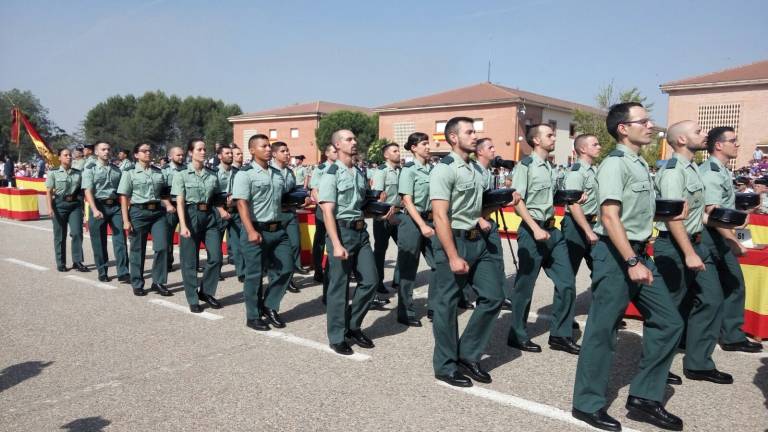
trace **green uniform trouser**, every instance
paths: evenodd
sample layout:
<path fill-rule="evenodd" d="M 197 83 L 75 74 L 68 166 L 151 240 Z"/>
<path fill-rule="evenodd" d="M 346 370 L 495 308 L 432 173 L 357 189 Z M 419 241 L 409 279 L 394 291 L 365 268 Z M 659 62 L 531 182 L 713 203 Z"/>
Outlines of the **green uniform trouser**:
<path fill-rule="evenodd" d="M 346 334 L 349 330 L 359 330 L 370 305 L 378 278 L 376 271 L 374 256 L 370 244 L 367 228 L 359 231 L 337 225 L 339 239 L 348 253 L 348 259 L 340 260 L 333 257 L 333 246 L 330 239 L 325 239 L 328 251 L 328 265 L 327 274 L 328 284 L 326 300 L 327 318 L 327 333 L 330 345 L 343 342 Z M 352 271 L 356 271 L 358 277 L 357 286 L 350 306 L 349 303 L 348 276 Z"/>
<path fill-rule="evenodd" d="M 526 331 L 526 325 L 535 284 L 541 268 L 553 282 L 555 289 L 552 307 L 552 316 L 550 326 L 550 336 L 571 338 L 573 334 L 572 324 L 575 310 L 575 278 L 571 266 L 566 243 L 561 231 L 554 228 L 548 229 L 550 237 L 547 241 L 537 242 L 527 224 L 521 223 L 518 233 L 518 248 L 519 268 L 511 298 L 512 304 L 512 323 L 508 337 L 510 342 L 521 343 L 530 339 Z"/>
<path fill-rule="evenodd" d="M 416 314 L 413 299 L 413 291 L 421 254 L 423 254 L 431 270 L 430 279 L 430 287 L 434 282 L 434 263 L 431 239 L 423 236 L 420 230 L 409 214 L 404 214 L 398 227 L 399 234 L 397 244 L 398 248 L 397 267 L 400 271 L 400 284 L 398 292 L 397 319 L 403 321 L 416 318 Z M 431 226 L 431 222 L 426 222 Z"/>
<path fill-rule="evenodd" d="M 716 368 L 711 356 L 717 341 L 722 322 L 723 291 L 720 284 L 713 254 L 704 244 L 703 236 L 709 237 L 705 230 L 702 234 L 702 242 L 694 245 L 694 249 L 705 265 L 705 271 L 694 272 L 687 269 L 683 253 L 671 237 L 659 237 L 654 244 L 654 260 L 670 293 L 671 297 L 687 327 L 684 335 L 686 346 L 683 365 L 686 370 L 711 370 Z"/>
<path fill-rule="evenodd" d="M 237 277 L 245 276 L 245 264 L 244 259 L 240 250 L 241 240 L 241 226 L 238 212 L 234 213 L 230 213 L 230 220 L 224 220 L 217 216 L 219 223 L 220 236 L 223 240 L 225 231 L 226 232 L 227 240 L 227 251 L 228 257 L 234 261 L 235 268 Z"/>
<path fill-rule="evenodd" d="M 103 215 L 103 219 L 98 219 L 94 218 L 92 209 L 90 209 L 89 222 L 89 228 L 93 253 L 99 276 L 107 276 L 108 263 L 109 259 L 107 244 L 107 226 L 110 226 L 112 231 L 112 242 L 116 263 L 117 275 L 121 276 L 129 274 L 125 231 L 122 217 L 121 208 L 117 201 L 112 205 L 107 205 L 102 203 L 97 200 L 97 208 Z"/>
<path fill-rule="evenodd" d="M 221 236 L 218 225 L 218 219 L 213 212 L 217 210 L 213 209 L 206 212 L 198 210 L 195 204 L 186 204 L 186 225 L 190 232 L 190 238 L 180 237 L 180 243 L 179 247 L 180 253 L 182 277 L 186 298 L 190 305 L 197 305 L 199 301 L 198 292 L 198 278 L 197 274 L 198 248 L 201 241 L 205 246 L 208 257 L 200 285 L 200 290 L 207 295 L 215 296 L 219 278 L 222 258 L 221 245 Z"/>
<path fill-rule="evenodd" d="M 591 251 L 592 247 L 588 241 L 585 234 L 577 224 L 574 218 L 567 212 L 561 222 L 561 228 L 567 247 L 570 261 L 574 276 L 578 273 L 582 259 L 586 261 L 587 266 L 591 272 L 593 269 L 593 263 L 591 255 Z M 593 228 L 595 224 L 590 224 Z"/>
<path fill-rule="evenodd" d="M 258 319 L 263 315 L 263 308 L 279 311 L 281 301 L 285 293 L 293 267 L 289 239 L 283 227 L 271 233 L 265 230 L 260 231 L 262 239 L 260 244 L 249 242 L 246 230 L 240 224 L 241 236 L 240 250 L 245 264 L 244 299 L 247 320 Z M 262 292 L 262 276 L 266 268 L 269 281 L 266 289 Z"/>
<path fill-rule="evenodd" d="M 54 249 L 57 266 L 66 266 L 66 237 L 68 229 L 71 237 L 71 252 L 73 263 L 78 262 L 83 263 L 83 251 L 82 247 L 83 237 L 83 201 L 77 200 L 68 202 L 61 199 L 54 198 L 53 213 L 51 219 L 53 224 L 54 240 Z"/>
<path fill-rule="evenodd" d="M 390 238 L 397 243 L 398 239 L 398 224 L 393 224 L 386 220 L 373 220 L 374 251 L 374 255 L 378 277 L 377 288 L 383 289 L 384 267 L 384 263 L 387 249 L 389 245 Z M 393 277 L 393 284 L 400 284 L 400 279 L 399 268 L 395 266 L 395 271 Z M 402 215 L 397 216 L 401 217 Z"/>
<path fill-rule="evenodd" d="M 435 262 L 434 283 L 430 291 L 429 303 L 433 313 L 433 331 L 435 342 L 433 357 L 433 368 L 436 375 L 449 375 L 457 370 L 457 361 L 461 359 L 472 362 L 478 362 L 491 336 L 494 324 L 503 302 L 502 276 L 499 271 L 498 262 L 489 248 L 489 243 L 482 235 L 473 241 L 458 235 L 453 235 L 458 255 L 466 260 L 474 274 L 472 286 L 477 295 L 476 306 L 460 338 L 458 334 L 458 304 L 462 291 L 469 282 L 469 274 L 454 274 L 442 245 L 436 234 L 432 241 Z"/>
<path fill-rule="evenodd" d="M 312 255 L 314 271 L 317 273 L 323 273 L 323 266 L 322 266 L 324 254 L 326 238 L 326 231 L 321 209 L 318 207 L 315 212 L 315 230 L 312 247 Z M 327 288 L 327 283 L 323 286 Z"/>
<path fill-rule="evenodd" d="M 607 405 L 606 394 L 612 361 L 618 339 L 618 328 L 630 301 L 639 309 L 645 319 L 643 324 L 642 353 L 637 373 L 631 383 L 629 391 L 630 395 L 655 401 L 662 402 L 665 392 L 667 375 L 683 330 L 683 323 L 664 281 L 653 261 L 637 246 L 635 250 L 641 261 L 653 274 L 653 285 L 637 285 L 629 279 L 624 260 L 607 238 L 601 238 L 592 249 L 592 257 L 595 265 L 592 286 L 592 300 L 577 366 L 574 389 L 573 407 L 584 412 L 593 413 Z"/>
<path fill-rule="evenodd" d="M 129 234 L 130 246 L 129 266 L 131 279 L 131 284 L 134 289 L 144 288 L 144 268 L 148 235 L 151 233 L 153 240 L 153 247 L 154 255 L 152 267 L 152 279 L 154 283 L 166 284 L 168 272 L 167 261 L 167 233 L 168 225 L 165 217 L 166 211 L 158 203 L 158 208 L 154 210 L 144 209 L 137 205 L 131 205 L 129 212 L 129 217 L 134 231 Z"/>
<path fill-rule="evenodd" d="M 725 344 L 736 343 L 746 340 L 746 336 L 742 329 L 744 322 L 745 294 L 745 284 L 742 270 L 736 256 L 716 229 L 704 228 L 710 235 L 702 239 L 714 254 L 720 282 L 724 295 L 722 315 L 722 326 L 720 332 L 720 341 Z"/>
<path fill-rule="evenodd" d="M 165 213 L 165 219 L 167 223 L 167 255 L 168 269 L 170 272 L 172 263 L 174 262 L 173 245 L 174 234 L 179 223 L 178 213 L 174 212 L 174 213 Z M 176 203 L 175 197 L 173 197 L 171 201 L 175 208 Z"/>
<path fill-rule="evenodd" d="M 294 269 L 298 269 L 302 268 L 300 259 L 301 243 L 299 225 L 297 216 L 295 212 L 283 212 L 291 215 L 290 219 L 286 218 L 287 221 L 286 230 L 288 237 L 294 264 Z"/>

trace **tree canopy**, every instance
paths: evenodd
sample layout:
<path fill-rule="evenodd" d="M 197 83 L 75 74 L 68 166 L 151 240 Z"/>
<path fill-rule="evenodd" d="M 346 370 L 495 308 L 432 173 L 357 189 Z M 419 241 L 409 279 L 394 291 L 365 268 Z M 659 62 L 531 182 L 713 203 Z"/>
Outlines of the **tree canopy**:
<path fill-rule="evenodd" d="M 352 131 L 356 136 L 358 144 L 358 150 L 361 155 L 365 155 L 369 147 L 378 137 L 378 115 L 368 115 L 362 112 L 350 111 L 337 111 L 323 117 L 320 121 L 315 133 L 316 141 L 318 148 L 321 152 L 331 143 L 331 138 L 333 133 L 338 130 L 345 129 Z"/>
<path fill-rule="evenodd" d="M 19 107 L 23 113 L 28 118 L 45 142 L 51 146 L 54 150 L 71 144 L 76 138 L 67 134 L 50 119 L 48 110 L 32 92 L 15 88 L 7 91 L 0 91 L 0 153 L 11 155 L 15 160 L 21 154 L 22 159 L 29 159 L 38 154 L 35 147 L 22 125 L 21 130 L 21 142 L 18 148 L 10 142 L 11 109 L 14 105 Z"/>

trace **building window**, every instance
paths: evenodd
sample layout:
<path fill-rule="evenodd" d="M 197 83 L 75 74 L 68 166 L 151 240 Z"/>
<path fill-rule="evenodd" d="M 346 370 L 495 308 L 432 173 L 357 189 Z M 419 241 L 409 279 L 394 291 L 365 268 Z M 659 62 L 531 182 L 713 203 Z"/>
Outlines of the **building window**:
<path fill-rule="evenodd" d="M 272 139 L 276 139 L 277 137 L 277 130 L 275 129 L 269 129 L 269 138 Z"/>
<path fill-rule="evenodd" d="M 247 148 L 249 139 L 254 135 L 258 134 L 258 131 L 255 129 L 247 129 L 243 131 L 243 139 L 242 143 L 243 147 Z"/>
<path fill-rule="evenodd" d="M 290 131 L 290 137 L 293 138 L 299 138 L 299 129 L 297 128 L 291 128 Z"/>
<path fill-rule="evenodd" d="M 473 125 L 474 129 L 476 132 L 480 132 L 484 131 L 484 122 L 482 118 L 478 118 L 480 119 L 474 119 L 474 123 Z"/>
<path fill-rule="evenodd" d="M 575 123 L 570 123 L 569 126 L 569 137 L 571 138 L 575 138 L 576 134 L 576 129 L 577 127 Z"/>
<path fill-rule="evenodd" d="M 438 133 L 442 134 L 445 132 L 445 128 L 447 123 L 447 121 L 436 121 L 435 124 L 435 132 Z"/>
<path fill-rule="evenodd" d="M 703 131 L 707 132 L 714 127 L 727 126 L 734 128 L 737 135 L 739 131 L 740 111 L 740 103 L 701 105 L 698 108 L 698 122 Z M 735 170 L 736 159 L 731 159 L 729 163 L 729 169 Z M 705 158 L 709 156 L 705 150 Z"/>
<path fill-rule="evenodd" d="M 409 135 L 415 132 L 415 122 L 399 122 L 393 124 L 393 135 L 394 141 L 400 145 L 404 145 L 407 140 Z"/>

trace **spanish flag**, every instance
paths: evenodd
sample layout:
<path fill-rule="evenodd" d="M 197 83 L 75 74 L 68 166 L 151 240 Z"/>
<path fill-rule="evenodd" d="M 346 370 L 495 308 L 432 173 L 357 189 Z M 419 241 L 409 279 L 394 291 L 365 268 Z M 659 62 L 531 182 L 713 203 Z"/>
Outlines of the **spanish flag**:
<path fill-rule="evenodd" d="M 21 123 L 20 119 L 21 113 L 20 109 L 17 107 L 13 107 L 11 113 L 12 115 L 10 133 L 10 141 L 18 146 L 20 143 L 20 129 Z"/>
<path fill-rule="evenodd" d="M 47 163 L 54 167 L 58 167 L 60 164 L 58 157 L 49 146 L 45 143 L 31 123 L 18 107 L 14 107 L 12 111 L 11 141 L 18 143 L 20 139 L 20 128 L 18 121 L 23 124 L 34 144 L 39 154 L 45 159 Z"/>

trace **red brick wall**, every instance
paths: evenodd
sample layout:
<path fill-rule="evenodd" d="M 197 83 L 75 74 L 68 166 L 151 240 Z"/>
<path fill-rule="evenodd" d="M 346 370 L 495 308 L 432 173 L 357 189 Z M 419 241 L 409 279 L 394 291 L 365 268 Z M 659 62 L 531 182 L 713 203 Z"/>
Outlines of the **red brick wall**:
<path fill-rule="evenodd" d="M 292 155 L 302 155 L 306 156 L 305 165 L 314 164 L 318 162 L 319 158 L 319 154 L 315 140 L 315 132 L 318 122 L 317 118 L 301 118 L 299 119 L 281 119 L 259 120 L 241 122 L 233 123 L 233 138 L 235 143 L 242 148 L 247 148 L 247 143 L 242 142 L 246 139 L 243 135 L 245 130 L 257 130 L 258 132 L 269 136 L 269 129 L 277 129 L 277 140 L 286 142 L 290 149 Z M 291 128 L 297 128 L 299 131 L 299 138 L 291 138 L 290 132 Z"/>

